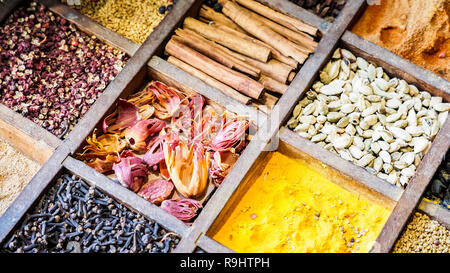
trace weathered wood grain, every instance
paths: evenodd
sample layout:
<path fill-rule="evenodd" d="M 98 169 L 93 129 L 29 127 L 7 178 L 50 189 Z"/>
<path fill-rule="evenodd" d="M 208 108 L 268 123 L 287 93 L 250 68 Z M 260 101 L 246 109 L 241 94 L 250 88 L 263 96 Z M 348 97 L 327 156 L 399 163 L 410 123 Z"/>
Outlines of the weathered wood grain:
<path fill-rule="evenodd" d="M 6 141 L 15 148 L 31 159 L 43 165 L 51 155 L 54 149 L 60 145 L 62 141 L 52 134 L 35 123 L 10 109 L 3 105 L 0 105 L 0 137 Z"/>
<path fill-rule="evenodd" d="M 3 22 L 12 12 L 23 0 L 6 0 L 2 3 L 0 3 L 0 22 Z"/>
<path fill-rule="evenodd" d="M 211 238 L 205 235 L 204 235 L 199 238 L 199 239 L 197 243 L 197 246 L 209 253 L 235 253 L 234 251 L 230 249 Z"/>
<path fill-rule="evenodd" d="M 429 201 L 422 199 L 417 209 L 421 212 L 425 213 L 426 214 L 432 219 L 437 221 L 448 229 L 450 230 L 450 210 L 446 209 L 439 205 Z"/>

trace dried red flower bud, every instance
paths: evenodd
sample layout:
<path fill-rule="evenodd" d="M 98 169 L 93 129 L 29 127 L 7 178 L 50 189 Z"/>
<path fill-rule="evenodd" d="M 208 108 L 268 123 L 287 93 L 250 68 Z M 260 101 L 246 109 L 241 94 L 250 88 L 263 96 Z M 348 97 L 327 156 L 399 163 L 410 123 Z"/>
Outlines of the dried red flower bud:
<path fill-rule="evenodd" d="M 112 168 L 114 171 L 116 176 L 121 184 L 126 187 L 130 189 L 134 192 L 138 192 L 142 185 L 147 181 L 148 177 L 148 170 L 145 164 L 143 164 L 141 159 L 133 156 L 134 157 L 122 157 L 119 163 L 115 163 Z"/>
<path fill-rule="evenodd" d="M 167 180 L 161 179 L 155 179 L 144 184 L 138 193 L 138 195 L 151 202 L 154 204 L 158 205 L 163 201 L 167 199 L 173 191 L 174 187 L 173 183 Z"/>
<path fill-rule="evenodd" d="M 163 121 L 156 119 L 150 119 L 148 120 L 138 121 L 133 127 L 129 128 L 124 131 L 125 138 L 128 143 L 133 150 L 140 153 L 143 153 L 147 151 L 147 144 L 146 140 L 151 136 L 157 134 L 165 127 L 165 123 Z"/>
<path fill-rule="evenodd" d="M 199 201 L 192 199 L 184 198 L 182 199 L 176 199 L 164 200 L 161 204 L 161 208 L 179 219 L 183 221 L 187 221 L 195 217 L 197 214 L 198 209 L 203 208 Z"/>

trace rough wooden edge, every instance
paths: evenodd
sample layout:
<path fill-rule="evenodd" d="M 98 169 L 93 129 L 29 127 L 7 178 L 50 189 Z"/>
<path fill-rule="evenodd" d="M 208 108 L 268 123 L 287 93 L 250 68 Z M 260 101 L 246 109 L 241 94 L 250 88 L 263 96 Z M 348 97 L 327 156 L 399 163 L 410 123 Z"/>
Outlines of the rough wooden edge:
<path fill-rule="evenodd" d="M 420 201 L 420 199 L 447 151 L 450 146 L 450 119 L 447 119 L 444 125 L 440 130 L 433 142 L 431 147 L 424 157 L 417 169 L 415 175 L 412 179 L 402 195 L 393 211 L 379 235 L 371 251 L 372 252 L 376 252 L 387 253 L 392 249 L 398 237 L 401 233 L 408 220 Z"/>
<path fill-rule="evenodd" d="M 392 208 L 395 206 L 396 202 L 402 194 L 403 190 L 376 176 L 347 160 L 343 159 L 338 155 L 331 152 L 308 140 L 299 136 L 298 134 L 283 126 L 280 131 L 280 140 L 290 145 L 333 168 L 354 180 L 361 183 L 369 189 L 384 196 L 383 201 Z"/>
<path fill-rule="evenodd" d="M 198 247 L 209 253 L 235 253 L 234 251 L 225 246 L 213 239 L 205 235 L 204 235 L 199 238 L 199 239 L 197 243 L 197 247 Z"/>
<path fill-rule="evenodd" d="M 347 30 L 342 37 L 342 41 L 350 50 L 355 49 L 362 52 L 364 57 L 376 58 L 379 62 L 378 65 L 388 70 L 392 74 L 407 81 L 408 83 L 413 84 L 438 96 L 443 97 L 446 101 L 450 101 L 450 82 L 438 76 L 432 72 L 422 68 L 382 47 L 365 40 L 359 36 Z"/>
<path fill-rule="evenodd" d="M 52 134 L 30 120 L 17 113 L 5 106 L 0 104 L 0 137 L 4 139 L 15 148 L 30 158 L 42 164 L 50 157 L 54 149 L 58 147 L 63 142 Z"/>
<path fill-rule="evenodd" d="M 206 232 L 213 223 L 231 196 L 235 191 L 246 174 L 252 167 L 260 153 L 263 151 L 271 139 L 275 138 L 281 124 L 283 124 L 293 110 L 295 104 L 306 90 L 311 86 L 319 71 L 329 58 L 337 44 L 340 38 L 353 19 L 350 17 L 342 16 L 337 18 L 334 24 L 332 24 L 319 43 L 314 54 L 308 58 L 290 85 L 288 89 L 271 112 L 270 119 L 259 128 L 257 136 L 253 138 L 240 158 L 243 161 L 232 169 L 222 184 L 208 202 L 190 230 L 190 234 L 184 237 L 180 242 L 176 251 L 190 253 L 195 249 L 195 243 L 201 234 Z M 344 8 L 346 14 L 356 14 L 361 8 L 365 0 L 356 0 L 348 3 Z"/>
<path fill-rule="evenodd" d="M 42 4 L 46 6 L 49 10 L 55 13 L 73 23 L 81 30 L 89 34 L 94 35 L 101 40 L 108 44 L 121 50 L 131 56 L 139 49 L 139 45 L 125 37 L 103 26 L 94 20 L 74 9 L 64 4 L 57 0 L 37 0 Z"/>
<path fill-rule="evenodd" d="M 166 212 L 159 207 L 146 200 L 100 173 L 96 171 L 82 162 L 69 156 L 62 163 L 65 168 L 72 172 L 110 196 L 113 197 L 123 204 L 129 207 L 143 215 L 157 222 L 166 228 L 182 236 L 186 235 L 188 228 L 188 226 L 170 214 Z"/>
<path fill-rule="evenodd" d="M 97 124 L 99 118 L 105 115 L 108 110 L 121 95 L 123 91 L 135 78 L 139 73 L 146 66 L 147 62 L 167 36 L 173 31 L 182 16 L 187 12 L 194 2 L 193 0 L 185 0 L 177 3 L 171 11 L 147 38 L 143 45 L 136 52 L 130 59 L 122 70 L 111 83 L 107 86 L 102 95 L 97 100 L 69 134 L 66 140 L 69 143 L 72 153 L 82 144 L 84 140 Z"/>
<path fill-rule="evenodd" d="M 10 206 L 7 209 L 0 218 L 0 243 L 3 242 L 14 229 L 29 210 L 39 199 L 48 187 L 55 177 L 62 169 L 61 163 L 66 157 L 69 152 L 66 145 L 60 145 L 55 151 L 49 159 L 36 174 Z"/>
<path fill-rule="evenodd" d="M 226 109 L 239 115 L 247 116 L 254 121 L 257 126 L 261 126 L 263 122 L 267 121 L 268 116 L 267 115 L 241 103 L 228 96 L 197 78 L 171 64 L 159 57 L 155 56 L 148 62 L 150 69 L 150 74 L 157 73 L 163 74 L 160 76 L 168 77 L 188 88 L 219 104 Z"/>
<path fill-rule="evenodd" d="M 422 199 L 417 209 L 421 212 L 422 212 L 428 215 L 432 220 L 436 220 L 437 221 L 448 229 L 450 230 L 450 210 L 447 209 L 443 207 L 438 204 L 433 203 L 433 202 Z"/>

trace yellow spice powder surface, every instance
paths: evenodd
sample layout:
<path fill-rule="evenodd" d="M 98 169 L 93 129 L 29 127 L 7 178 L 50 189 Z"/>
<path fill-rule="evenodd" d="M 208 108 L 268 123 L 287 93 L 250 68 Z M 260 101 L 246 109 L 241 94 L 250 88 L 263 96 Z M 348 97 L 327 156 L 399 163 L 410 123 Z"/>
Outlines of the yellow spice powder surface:
<path fill-rule="evenodd" d="M 269 155 L 262 172 L 257 178 L 252 177 L 252 184 L 232 211 L 229 216 L 213 236 L 214 239 L 237 252 L 327 252 L 368 252 L 390 214 L 388 209 L 360 198 L 333 183 L 314 170 L 307 166 L 305 162 L 297 159 L 292 159 L 278 152 Z"/>

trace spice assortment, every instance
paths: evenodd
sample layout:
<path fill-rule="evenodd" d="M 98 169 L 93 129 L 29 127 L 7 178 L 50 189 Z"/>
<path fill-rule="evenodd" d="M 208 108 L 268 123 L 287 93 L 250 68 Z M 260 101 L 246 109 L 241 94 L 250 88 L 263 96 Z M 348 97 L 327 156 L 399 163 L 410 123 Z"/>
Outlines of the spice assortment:
<path fill-rule="evenodd" d="M 158 24 L 163 20 L 165 16 L 172 9 L 177 0 L 100 0 L 96 1 L 88 0 L 81 0 L 79 5 L 73 5 L 74 8 L 79 9 L 82 13 L 96 21 L 102 25 L 116 32 L 138 44 L 142 44 Z"/>
<path fill-rule="evenodd" d="M 292 118 L 288 121 L 287 125 L 301 136 L 310 140 L 333 152 L 391 183 L 400 187 L 406 187 L 409 181 L 414 174 L 424 155 L 430 147 L 432 141 L 447 118 L 450 104 L 443 101 L 442 97 L 432 96 L 428 91 L 419 91 L 417 87 L 397 78 L 390 78 L 382 69 L 347 50 L 338 48 L 334 53 L 332 58 L 320 73 L 320 81 L 316 81 L 306 95 L 294 109 Z"/>
<path fill-rule="evenodd" d="M 289 0 L 292 2 L 312 12 L 328 21 L 333 22 L 345 5 L 346 0 Z"/>
<path fill-rule="evenodd" d="M 182 29 L 177 29 L 165 48 L 165 52 L 168 56 L 168 62 L 197 77 L 240 102 L 246 104 L 252 100 L 258 103 L 260 109 L 266 112 L 270 110 L 276 102 L 279 95 L 284 93 L 295 76 L 298 66 L 303 64 L 310 54 L 315 51 L 316 43 L 317 29 L 299 20 L 276 11 L 253 0 L 239 0 L 234 2 L 226 0 L 220 1 L 206 1 L 199 11 L 199 18 L 188 17 L 184 21 Z"/>
<path fill-rule="evenodd" d="M 450 253 L 450 231 L 436 221 L 430 219 L 427 215 L 417 212 L 416 211 L 413 218 L 406 228 L 398 241 L 397 241 L 393 250 L 394 253 Z"/>
<path fill-rule="evenodd" d="M 168 231 L 152 220 L 147 219 L 139 213 L 135 213 L 94 187 L 89 185 L 75 175 L 63 174 L 56 183 L 42 199 L 32 214 L 28 214 L 22 224 L 5 243 L 1 251 L 5 252 L 28 253 L 94 253 L 98 252 L 117 253 L 135 253 L 154 252 L 166 253 L 174 249 L 180 239 L 178 235 Z"/>
<path fill-rule="evenodd" d="M 23 154 L 16 150 L 3 140 L 0 138 L 0 216 L 5 212 L 8 207 L 20 193 L 39 169 L 40 165 L 24 156 Z"/>
<path fill-rule="evenodd" d="M 353 28 L 352 31 L 367 40 L 382 46 L 419 66 L 429 70 L 450 81 L 450 39 L 449 35 L 450 23 L 449 15 L 450 5 L 449 0 L 432 0 L 428 1 L 414 0 L 380 0 L 378 4 L 370 5 Z"/>
<path fill-rule="evenodd" d="M 218 228 L 211 232 L 214 239 L 237 252 L 341 252 L 368 252 L 389 215 L 390 211 L 382 206 L 369 202 L 362 196 L 356 196 L 340 187 L 324 177 L 319 170 L 312 169 L 304 159 L 291 158 L 279 152 L 271 153 L 264 161 L 262 169 L 247 179 L 244 183 L 249 183 L 248 189 L 240 196 L 227 215 L 225 220 L 214 224 Z"/>
<path fill-rule="evenodd" d="M 31 2 L 25 6 L 18 7 L 0 28 L 0 71 L 1 75 L 0 84 L 0 102 L 61 138 L 66 137 L 68 132 L 75 126 L 77 122 L 87 111 L 110 82 L 119 72 L 128 58 L 125 54 L 102 43 L 97 39 L 82 32 L 64 18 L 55 15 L 42 5 L 35 2 Z"/>
<path fill-rule="evenodd" d="M 425 198 L 426 198 L 450 210 L 450 153 L 448 150 L 444 159 L 435 174 L 429 185 L 425 194 Z"/>
<path fill-rule="evenodd" d="M 215 186 L 219 186 L 239 157 L 247 142 L 246 132 L 251 123 L 245 119 L 228 112 L 219 114 L 212 106 L 206 105 L 203 96 L 196 94 L 187 95 L 160 82 L 152 81 L 141 91 L 133 95 L 127 100 L 120 99 L 114 112 L 103 120 L 103 133 L 98 136 L 96 131 L 86 140 L 87 144 L 78 156 L 90 166 L 100 172 L 107 174 L 113 172 L 120 184 L 128 188 L 153 204 L 160 205 L 162 209 L 188 223 L 196 216 L 202 205 L 199 201 L 203 198 L 211 181 Z M 176 189 L 178 198 L 170 198 Z"/>

